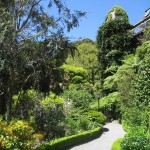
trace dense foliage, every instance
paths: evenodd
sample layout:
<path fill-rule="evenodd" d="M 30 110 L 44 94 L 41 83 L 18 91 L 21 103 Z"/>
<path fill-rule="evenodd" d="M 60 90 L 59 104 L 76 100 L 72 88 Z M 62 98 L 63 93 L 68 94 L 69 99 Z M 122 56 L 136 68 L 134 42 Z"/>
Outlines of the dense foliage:
<path fill-rule="evenodd" d="M 82 67 L 88 71 L 89 76 L 88 81 L 92 84 L 94 85 L 96 82 L 99 82 L 99 74 L 98 59 L 97 54 L 98 56 L 98 48 L 97 50 L 95 42 L 89 39 L 84 39 L 80 41 L 78 41 L 74 43 L 77 48 L 77 52 L 73 58 L 69 55 L 67 59 L 66 58 L 66 62 L 68 65 L 72 65 L 78 67 Z"/>
<path fill-rule="evenodd" d="M 86 130 L 94 129 L 95 127 L 99 127 L 100 124 L 104 124 L 106 117 L 100 112 L 96 112 L 98 111 L 91 110 L 90 105 L 94 100 L 93 96 L 85 90 L 73 88 L 72 87 L 66 90 L 65 90 L 62 96 L 65 100 L 65 104 L 64 109 L 65 107 L 66 121 L 66 125 L 65 127 L 66 135 L 71 135 L 77 133 L 79 133 Z"/>
<path fill-rule="evenodd" d="M 150 69 L 149 62 L 150 58 L 149 57 L 149 47 L 150 49 L 149 41 L 147 41 L 137 48 L 135 56 L 133 55 L 125 60 L 123 65 L 119 68 L 118 73 L 117 73 L 119 78 L 120 78 L 118 82 L 118 89 L 121 94 L 122 98 L 122 105 L 121 107 L 123 124 L 128 133 L 124 140 L 122 141 L 121 146 L 123 150 L 134 149 L 149 149 L 149 114 L 150 111 L 149 106 L 150 99 L 149 98 L 149 81 L 150 77 L 149 72 L 149 67 Z"/>
<path fill-rule="evenodd" d="M 88 79 L 88 73 L 86 69 L 85 71 L 85 69 L 81 67 L 77 67 L 69 65 L 65 65 L 61 66 L 61 69 L 63 69 L 64 75 L 64 79 L 67 84 L 68 81 L 68 84 L 72 83 L 77 84 L 86 82 Z"/>
<path fill-rule="evenodd" d="M 40 147 L 42 149 L 50 149 L 48 148 L 58 149 L 72 145 L 91 138 L 98 135 L 102 126 L 106 120 L 118 119 L 122 122 L 127 134 L 123 140 L 116 142 L 123 150 L 136 149 L 148 150 L 150 147 L 149 143 L 150 121 L 149 113 L 150 111 L 150 53 L 150 29 L 148 26 L 137 48 L 137 39 L 131 31 L 132 26 L 128 21 L 128 17 L 125 11 L 121 8 L 117 6 L 112 9 L 106 17 L 105 23 L 99 28 L 97 38 L 97 48 L 95 42 L 89 39 L 78 41 L 71 43 L 68 38 L 64 34 L 64 30 L 70 31 L 73 28 L 79 25 L 78 19 L 86 14 L 77 10 L 73 12 L 66 6 L 65 1 L 53 0 L 45 1 L 49 10 L 57 9 L 56 14 L 49 14 L 44 7 L 42 0 L 37 0 L 17 1 L 8 0 L 0 2 L 0 103 L 0 149 L 6 150 L 28 150 L 35 149 L 48 139 L 54 142 L 49 142 Z"/>
<path fill-rule="evenodd" d="M 149 27 L 147 27 L 143 36 L 140 42 L 136 42 L 138 36 L 134 36 L 129 30 L 133 27 L 129 23 L 125 12 L 120 8 L 115 8 L 106 16 L 106 21 L 99 29 L 97 37 L 97 45 L 99 50 L 100 76 L 101 81 L 102 97 L 100 101 L 100 106 L 103 111 L 107 116 L 112 118 L 117 117 L 122 121 L 124 127 L 127 132 L 127 134 L 119 145 L 123 150 L 136 149 L 149 149 L 149 123 L 149 111 L 150 113 L 149 105 L 150 101 L 149 96 L 150 96 L 149 89 L 149 84 L 150 76 L 149 71 L 150 65 L 149 67 L 150 59 L 149 54 L 150 50 L 149 37 Z M 116 18 L 113 18 L 113 13 L 116 13 Z M 142 45 L 136 45 L 140 43 Z"/>
<path fill-rule="evenodd" d="M 123 139 L 122 144 L 121 146 L 122 150 L 131 150 L 132 149 L 137 150 L 141 149 L 139 150 L 149 150 L 150 148 L 150 137 L 146 136 L 130 136 L 132 137 L 127 137 Z"/>
<path fill-rule="evenodd" d="M 64 36 L 65 25 L 68 31 L 74 27 L 78 27 L 78 19 L 85 14 L 79 11 L 75 11 L 73 12 L 67 7 L 63 1 L 48 0 L 44 6 L 48 5 L 48 9 L 56 8 L 56 15 L 52 14 L 48 14 L 43 7 L 42 0 L 12 1 L 9 0 L 0 2 L 0 16 L 2 19 L 0 20 L 1 24 L 0 29 L 0 65 L 0 89 L 1 107 L 1 111 L 2 115 L 6 115 L 8 120 L 11 120 L 12 96 L 17 93 L 23 89 L 35 88 L 45 93 L 49 91 L 49 84 L 53 85 L 56 79 L 54 77 L 56 68 L 60 66 L 66 57 L 69 50 L 73 53 L 73 47 L 69 43 L 67 37 Z M 56 18 L 59 16 L 60 19 Z"/>
<path fill-rule="evenodd" d="M 92 119 L 97 116 L 93 116 L 84 117 L 84 112 L 88 112 L 90 103 L 94 98 L 91 91 L 91 84 L 88 82 L 89 78 L 89 72 L 86 68 L 68 66 L 63 64 L 70 53 L 73 57 L 76 49 L 75 44 L 71 43 L 68 38 L 64 34 L 65 30 L 70 31 L 73 27 L 78 27 L 79 23 L 78 20 L 86 14 L 80 11 L 72 11 L 66 6 L 65 1 L 59 1 L 51 0 L 43 2 L 42 0 L 12 1 L 9 0 L 0 2 L 0 52 L 0 113 L 2 116 L 1 124 L 0 143 L 1 148 L 6 149 L 33 149 L 42 143 L 41 139 L 45 141 L 68 135 L 70 135 L 85 131 L 100 126 L 105 121 L 105 117 L 101 112 L 93 123 Z M 68 102 L 68 98 L 65 97 L 65 89 L 69 91 L 71 100 L 71 106 Z M 70 84 L 74 84 L 75 88 L 75 93 L 71 93 Z M 56 9 L 55 13 L 49 14 L 47 10 L 52 10 Z M 91 53 L 95 50 L 94 44 L 90 42 L 92 49 Z M 33 136 L 37 134 L 42 132 L 42 135 L 37 135 L 37 139 Z M 57 96 L 63 92 L 64 92 L 61 96 Z M 23 138 L 23 134 L 28 137 Z M 43 8 L 47 5 L 47 9 Z M 85 83 L 83 87 L 81 83 Z M 17 125 L 21 123 L 19 127 Z"/>
<path fill-rule="evenodd" d="M 134 45 L 132 42 L 132 34 L 129 30 L 133 27 L 129 24 L 129 22 L 125 20 L 124 20 L 117 19 L 113 20 L 106 22 L 99 28 L 97 38 L 97 44 L 99 51 L 99 60 L 100 66 L 99 64 L 100 74 L 101 86 L 103 86 L 104 80 L 108 77 L 112 75 L 117 72 L 118 67 L 122 64 L 122 60 L 125 56 L 126 55 L 132 53 L 134 50 Z M 105 88 L 102 92 L 104 95 L 109 93 L 110 92 L 106 89 Z"/>

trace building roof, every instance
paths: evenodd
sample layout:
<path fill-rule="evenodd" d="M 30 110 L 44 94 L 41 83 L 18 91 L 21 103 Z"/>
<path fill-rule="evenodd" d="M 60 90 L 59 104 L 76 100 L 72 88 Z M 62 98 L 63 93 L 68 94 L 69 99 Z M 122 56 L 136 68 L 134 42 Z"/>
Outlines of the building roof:
<path fill-rule="evenodd" d="M 144 16 L 145 17 L 149 15 L 150 15 L 150 8 L 149 8 L 144 12 L 146 12 Z"/>
<path fill-rule="evenodd" d="M 134 24 L 134 28 L 135 28 L 142 24 L 143 23 L 148 22 L 146 21 L 150 20 L 150 8 L 149 8 L 145 11 L 146 13 L 140 22 L 138 22 L 135 26 Z"/>
<path fill-rule="evenodd" d="M 141 24 L 149 20 L 150 20 L 150 14 L 146 17 L 145 17 L 139 22 L 135 25 L 134 24 L 134 28 L 135 28 Z"/>

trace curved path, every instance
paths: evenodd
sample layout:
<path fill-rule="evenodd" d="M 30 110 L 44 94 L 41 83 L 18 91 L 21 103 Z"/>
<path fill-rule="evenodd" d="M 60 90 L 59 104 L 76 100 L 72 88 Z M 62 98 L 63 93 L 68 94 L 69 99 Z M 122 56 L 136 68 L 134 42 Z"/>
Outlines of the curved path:
<path fill-rule="evenodd" d="M 122 125 L 115 121 L 111 123 L 107 123 L 103 128 L 103 132 L 102 135 L 98 138 L 94 140 L 84 144 L 77 146 L 74 147 L 69 150 L 111 150 L 111 147 L 114 141 L 119 138 L 124 137 L 125 133 L 125 132 L 122 127 Z"/>

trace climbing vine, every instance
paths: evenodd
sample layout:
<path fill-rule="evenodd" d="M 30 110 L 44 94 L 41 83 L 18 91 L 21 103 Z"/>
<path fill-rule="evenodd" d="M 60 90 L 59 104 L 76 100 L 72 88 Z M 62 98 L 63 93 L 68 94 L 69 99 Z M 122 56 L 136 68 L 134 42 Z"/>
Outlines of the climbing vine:
<path fill-rule="evenodd" d="M 99 62 L 100 70 L 101 86 L 103 87 L 104 80 L 108 77 L 114 74 L 117 70 L 120 65 L 122 65 L 122 60 L 125 56 L 126 55 L 134 52 L 134 47 L 136 47 L 133 41 L 133 35 L 131 30 L 133 26 L 129 23 L 127 14 L 126 13 L 121 7 L 117 6 L 115 6 L 108 14 L 106 17 L 106 22 L 99 28 L 97 36 L 97 46 L 99 50 Z M 111 18 L 112 15 L 111 12 L 114 11 L 116 16 L 119 15 L 120 17 L 115 18 Z M 105 90 L 102 92 L 106 94 Z"/>
<path fill-rule="evenodd" d="M 113 19 L 112 16 L 112 12 L 114 12 L 117 18 L 120 19 L 128 21 L 128 17 L 127 13 L 123 10 L 124 9 L 119 6 L 114 6 L 116 7 L 113 7 L 107 15 L 105 21 L 111 21 Z"/>

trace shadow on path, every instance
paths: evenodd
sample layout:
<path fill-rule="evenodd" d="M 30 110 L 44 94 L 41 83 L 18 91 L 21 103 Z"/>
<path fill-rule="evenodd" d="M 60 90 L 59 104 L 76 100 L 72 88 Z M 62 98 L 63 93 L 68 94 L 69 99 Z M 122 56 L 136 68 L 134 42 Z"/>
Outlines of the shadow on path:
<path fill-rule="evenodd" d="M 103 133 L 104 132 L 108 132 L 110 130 L 107 128 L 103 127 L 102 132 Z"/>

